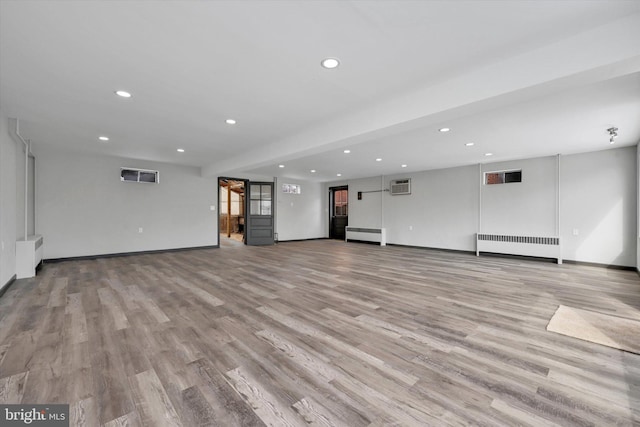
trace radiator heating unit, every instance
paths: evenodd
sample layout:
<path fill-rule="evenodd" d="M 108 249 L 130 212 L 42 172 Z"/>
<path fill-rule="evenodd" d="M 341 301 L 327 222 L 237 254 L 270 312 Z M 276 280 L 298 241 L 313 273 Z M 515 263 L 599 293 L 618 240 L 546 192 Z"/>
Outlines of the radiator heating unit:
<path fill-rule="evenodd" d="M 347 226 L 345 229 L 345 242 L 352 240 L 369 242 L 380 243 L 380 246 L 386 246 L 386 228 L 371 228 L 353 227 Z"/>
<path fill-rule="evenodd" d="M 558 264 L 562 264 L 560 237 L 521 236 L 492 234 L 476 234 L 476 255 L 479 256 L 481 252 L 528 256 L 556 259 Z"/>

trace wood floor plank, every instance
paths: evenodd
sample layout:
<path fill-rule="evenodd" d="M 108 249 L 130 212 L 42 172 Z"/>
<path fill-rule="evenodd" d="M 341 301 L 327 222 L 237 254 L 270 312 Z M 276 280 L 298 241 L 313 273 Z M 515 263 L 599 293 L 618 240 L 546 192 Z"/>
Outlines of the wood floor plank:
<path fill-rule="evenodd" d="M 226 373 L 227 377 L 234 388 L 247 402 L 262 421 L 267 425 L 291 427 L 305 425 L 304 420 L 294 412 L 285 404 L 277 399 L 262 386 L 258 380 L 241 368 L 237 368 Z"/>
<path fill-rule="evenodd" d="M 102 426 L 106 427 L 138 427 L 142 425 L 139 418 L 138 414 L 136 411 L 126 414 L 107 423 Z"/>
<path fill-rule="evenodd" d="M 95 427 L 100 426 L 98 410 L 95 400 L 91 397 L 88 398 L 71 403 L 69 409 L 70 425 L 80 427 Z"/>
<path fill-rule="evenodd" d="M 540 417 L 535 414 L 517 407 L 510 405 L 500 399 L 496 399 L 491 403 L 491 407 L 514 418 L 523 425 L 534 426 L 557 427 L 561 427 L 562 425 Z"/>
<path fill-rule="evenodd" d="M 107 287 L 98 289 L 98 295 L 101 303 L 110 314 L 112 318 L 114 325 L 114 330 L 119 330 L 124 329 L 129 327 L 129 323 L 127 318 L 124 312 L 120 306 L 119 302 L 112 291 Z"/>
<path fill-rule="evenodd" d="M 546 331 L 546 326 L 559 305 L 640 319 L 640 278 L 636 272 L 585 266 L 393 246 L 384 247 L 328 240 L 280 243 L 271 247 L 226 246 L 219 248 L 46 263 L 35 278 L 18 280 L 0 299 L 0 403 L 70 403 L 71 426 L 261 426 L 266 425 L 405 426 L 477 426 L 550 425 L 575 426 L 640 426 L 640 356 Z"/>
<path fill-rule="evenodd" d="M 73 294 L 67 294 L 67 303 L 65 311 L 68 317 L 68 325 L 65 329 L 69 331 L 69 335 L 73 344 L 76 344 L 86 342 L 88 338 L 86 318 L 82 302 L 82 295 L 78 292 Z"/>
<path fill-rule="evenodd" d="M 29 331 L 23 331 L 15 334 L 8 343 L 9 346 L 0 365 L 0 376 L 2 377 L 17 374 L 24 372 L 29 371 L 28 365 L 35 355 L 35 351 L 37 347 L 37 340 L 33 333 Z"/>
<path fill-rule="evenodd" d="M 149 370 L 138 374 L 131 378 L 133 392 L 136 398 L 136 407 L 142 421 L 143 425 L 152 425 L 172 427 L 182 427 L 182 423 L 179 419 L 177 414 L 161 382 L 154 370 Z"/>
<path fill-rule="evenodd" d="M 29 372 L 18 373 L 4 378 L 0 378 L 0 404 L 21 404 L 24 393 L 25 384 L 28 379 Z"/>
<path fill-rule="evenodd" d="M 130 412 L 135 409 L 134 401 L 126 371 L 122 352 L 118 345 L 118 337 L 111 328 L 111 318 L 102 310 L 102 316 L 92 316 L 88 318 L 88 340 L 93 388 L 92 396 L 95 400 L 95 406 L 98 413 L 100 423 L 105 423 Z"/>
<path fill-rule="evenodd" d="M 178 277 L 174 279 L 177 284 L 205 302 L 211 306 L 216 307 L 224 304 L 224 301 L 216 297 L 210 293 L 200 288 L 194 284 L 188 281 Z"/>
<path fill-rule="evenodd" d="M 209 426 L 216 425 L 217 422 L 215 412 L 200 390 L 198 386 L 192 386 L 182 391 L 183 413 L 183 420 L 186 426 Z"/>
<path fill-rule="evenodd" d="M 202 358 L 189 364 L 189 368 L 200 377 L 201 381 L 199 386 L 199 390 L 211 408 L 216 421 L 214 425 L 227 426 L 260 426 L 265 425 L 255 413 L 250 406 L 235 390 L 225 377 L 223 373 L 219 372 L 208 359 Z"/>
<path fill-rule="evenodd" d="M 345 424 L 343 422 L 336 420 L 335 416 L 326 408 L 311 398 L 304 398 L 293 404 L 294 409 L 297 411 L 307 424 L 314 425 L 332 427 L 337 427 Z"/>

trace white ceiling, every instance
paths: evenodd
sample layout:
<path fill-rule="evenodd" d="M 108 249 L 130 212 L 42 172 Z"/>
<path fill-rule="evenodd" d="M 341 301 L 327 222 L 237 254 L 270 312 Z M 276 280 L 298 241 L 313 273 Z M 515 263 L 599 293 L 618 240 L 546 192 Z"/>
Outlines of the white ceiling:
<path fill-rule="evenodd" d="M 281 176 L 324 181 L 362 177 L 529 157 L 590 151 L 637 144 L 640 132 L 640 1 L 265 1 L 0 1 L 0 107 L 5 114 L 21 120 L 21 133 L 33 141 L 36 150 L 47 147 L 198 166 L 206 176 Z M 334 71 L 320 68 L 320 60 L 326 57 L 339 57 L 342 65 Z M 621 130 L 614 146 L 610 146 L 605 129 L 613 124 Z M 113 95 L 120 88 L 134 95 L 128 101 Z M 100 134 L 110 136 L 108 144 L 97 141 Z M 237 125 L 225 125 L 226 118 L 237 119 Z M 437 132 L 443 126 L 453 129 L 447 134 Z"/>

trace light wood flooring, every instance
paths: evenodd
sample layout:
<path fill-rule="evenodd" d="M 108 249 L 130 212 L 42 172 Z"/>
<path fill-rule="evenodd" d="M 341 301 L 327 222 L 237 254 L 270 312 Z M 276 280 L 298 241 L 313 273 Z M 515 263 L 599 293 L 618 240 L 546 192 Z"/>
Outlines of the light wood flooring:
<path fill-rule="evenodd" d="M 559 304 L 640 319 L 640 279 L 635 272 L 437 251 L 321 240 L 283 243 L 270 247 L 229 246 L 221 248 L 46 264 L 35 279 L 18 280 L 0 300 L 0 403 L 70 403 L 71 426 L 298 426 L 303 425 L 366 426 L 525 425 L 640 426 L 640 356 L 546 331 L 545 327 Z"/>

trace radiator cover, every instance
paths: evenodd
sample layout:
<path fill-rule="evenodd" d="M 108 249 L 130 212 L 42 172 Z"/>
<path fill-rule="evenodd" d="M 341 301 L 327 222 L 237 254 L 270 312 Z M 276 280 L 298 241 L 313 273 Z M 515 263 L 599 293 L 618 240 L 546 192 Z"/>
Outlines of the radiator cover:
<path fill-rule="evenodd" d="M 518 255 L 549 258 L 553 258 L 557 260 L 558 264 L 562 264 L 561 246 L 559 237 L 536 236 L 527 236 L 492 234 L 476 234 L 476 256 L 482 252 L 506 254 Z"/>
<path fill-rule="evenodd" d="M 380 243 L 381 246 L 386 246 L 386 228 L 366 228 L 347 226 L 345 229 L 345 241 L 354 240 Z"/>

